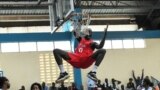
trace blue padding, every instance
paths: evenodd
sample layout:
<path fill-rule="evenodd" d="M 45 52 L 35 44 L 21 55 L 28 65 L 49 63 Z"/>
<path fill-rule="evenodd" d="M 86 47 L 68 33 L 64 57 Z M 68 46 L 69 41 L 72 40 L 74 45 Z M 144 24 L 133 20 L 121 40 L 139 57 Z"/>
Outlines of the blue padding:
<path fill-rule="evenodd" d="M 70 32 L 57 32 L 52 34 L 50 33 L 16 33 L 4 34 L 0 34 L 0 42 L 20 42 L 37 41 L 58 41 L 67 40 L 71 40 L 72 36 L 72 33 Z M 151 31 L 122 31 L 108 32 L 107 35 L 106 39 L 120 39 L 137 38 L 142 38 L 146 39 L 153 38 L 160 38 L 160 30 L 155 30 Z M 100 39 L 100 41 L 103 36 L 104 32 L 93 32 L 93 39 Z"/>
<path fill-rule="evenodd" d="M 81 69 L 75 68 L 74 68 L 74 81 L 78 89 L 79 90 L 81 90 L 82 82 Z"/>
<path fill-rule="evenodd" d="M 160 30 L 154 30 L 156 31 L 152 30 L 154 31 L 113 31 L 115 32 L 111 31 L 113 32 L 108 32 L 107 35 L 107 37 L 105 38 L 110 39 L 121 39 L 136 38 L 147 38 L 145 39 L 150 38 L 160 38 Z M 101 39 L 102 38 L 104 33 L 102 32 L 93 32 L 93 39 Z"/>
<path fill-rule="evenodd" d="M 82 69 L 74 68 L 74 81 L 78 89 L 79 90 L 81 90 L 82 83 L 81 70 Z M 73 53 L 76 47 L 77 47 L 78 43 L 74 36 L 72 35 L 71 41 L 72 47 L 72 48 Z"/>
<path fill-rule="evenodd" d="M 57 32 L 52 34 L 50 33 L 16 33 L 12 34 L 14 33 L 10 34 L 12 33 L 8 34 L 0 34 L 0 42 L 21 42 L 36 41 L 57 41 L 66 40 L 70 40 L 71 36 L 71 33 L 69 32 Z"/>

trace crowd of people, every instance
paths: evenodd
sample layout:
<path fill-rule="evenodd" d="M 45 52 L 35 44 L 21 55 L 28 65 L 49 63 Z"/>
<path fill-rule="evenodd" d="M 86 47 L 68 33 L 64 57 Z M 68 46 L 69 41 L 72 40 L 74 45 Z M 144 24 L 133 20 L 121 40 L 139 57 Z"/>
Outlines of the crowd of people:
<path fill-rule="evenodd" d="M 78 90 L 75 85 L 75 83 L 72 83 L 71 86 L 67 87 L 67 85 L 66 87 L 63 81 L 62 83 L 61 81 L 60 86 L 56 87 L 56 85 L 53 81 L 52 84 L 49 88 L 44 81 L 43 83 L 42 81 L 42 84 L 41 84 L 37 82 L 36 82 L 32 84 L 30 88 L 30 90 Z M 0 77 L 0 90 L 9 90 L 10 89 L 10 85 L 9 80 L 5 77 Z M 24 85 L 23 84 L 19 90 L 26 90 Z"/>
<path fill-rule="evenodd" d="M 88 90 L 160 90 L 160 83 L 158 82 L 157 81 L 155 85 L 153 81 L 152 83 L 152 80 L 148 77 L 150 76 L 146 76 L 144 79 L 144 70 L 143 68 L 141 77 L 139 76 L 135 77 L 134 71 L 132 71 L 132 73 L 133 77 L 131 78 L 129 78 L 129 83 L 128 81 L 127 85 L 122 84 L 122 82 L 113 78 L 112 77 L 111 82 L 110 84 L 107 78 L 106 77 L 103 84 L 101 83 L 101 79 L 100 81 L 99 79 L 97 84 L 93 83 L 90 83 L 94 85 L 88 85 Z"/>
<path fill-rule="evenodd" d="M 36 82 L 31 85 L 30 90 L 78 90 L 75 85 L 75 83 L 72 83 L 71 86 L 67 86 L 63 83 L 65 82 L 61 82 L 59 86 L 56 86 L 56 83 L 52 82 L 51 86 L 46 85 L 45 81 L 44 83 L 43 81 L 42 84 Z M 26 90 L 24 86 L 22 86 L 21 89 L 18 90 Z"/>
<path fill-rule="evenodd" d="M 129 80 L 127 84 L 127 85 L 122 84 L 122 82 L 113 78 L 112 77 L 111 82 L 110 84 L 108 78 L 106 78 L 104 79 L 104 83 L 101 83 L 101 80 L 98 80 L 98 82 L 92 81 L 89 77 L 88 79 L 87 90 L 159 90 L 160 88 L 160 83 L 155 84 L 155 83 L 151 81 L 154 81 L 150 79 L 149 76 L 145 76 L 144 78 L 144 70 L 142 70 L 142 74 L 141 77 L 139 76 L 136 77 L 134 73 L 134 71 L 132 71 L 132 78 L 129 78 Z M 56 86 L 56 83 L 52 82 L 51 86 L 48 87 L 45 82 L 42 82 L 42 84 L 36 82 L 31 85 L 30 90 L 84 90 L 82 85 L 81 89 L 78 89 L 75 84 L 76 83 L 73 83 L 69 86 L 65 85 L 65 83 L 63 82 L 60 83 L 59 86 Z M 9 80 L 5 77 L 0 77 L 0 90 L 9 90 L 10 86 Z M 20 89 L 18 90 L 27 90 L 24 88 L 26 87 L 22 85 Z"/>

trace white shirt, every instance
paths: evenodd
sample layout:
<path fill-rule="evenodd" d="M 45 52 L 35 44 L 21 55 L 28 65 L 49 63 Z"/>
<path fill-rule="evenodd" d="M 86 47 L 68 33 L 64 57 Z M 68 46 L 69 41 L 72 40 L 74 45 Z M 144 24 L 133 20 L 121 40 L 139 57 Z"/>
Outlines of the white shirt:
<path fill-rule="evenodd" d="M 153 90 L 152 87 L 148 87 L 148 89 L 147 90 Z M 143 88 L 140 90 L 146 90 L 143 86 Z"/>

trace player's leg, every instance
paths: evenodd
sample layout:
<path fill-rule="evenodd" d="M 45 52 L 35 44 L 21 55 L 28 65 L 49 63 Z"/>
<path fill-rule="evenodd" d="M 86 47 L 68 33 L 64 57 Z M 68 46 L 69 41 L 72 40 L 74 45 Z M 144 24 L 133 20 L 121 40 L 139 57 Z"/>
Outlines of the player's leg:
<path fill-rule="evenodd" d="M 96 60 L 95 62 L 95 66 L 98 67 L 101 63 L 105 55 L 106 51 L 105 49 L 100 49 L 96 51 L 92 56 L 92 58 Z M 96 67 L 95 69 L 92 70 L 96 72 Z"/>
<path fill-rule="evenodd" d="M 101 63 L 105 55 L 106 51 L 105 49 L 100 49 L 96 51 L 92 56 L 92 57 L 95 61 L 95 65 L 93 67 L 92 72 L 91 70 L 88 74 L 88 77 L 92 79 L 93 80 L 97 80 L 96 73 L 98 67 Z"/>
<path fill-rule="evenodd" d="M 67 52 L 59 49 L 54 49 L 53 52 L 55 59 L 59 67 L 60 71 L 60 75 L 58 79 L 57 78 L 56 82 L 60 82 L 63 81 L 69 77 L 68 73 L 64 70 L 63 63 L 62 59 L 66 60 L 66 61 L 70 59 L 70 58 Z"/>

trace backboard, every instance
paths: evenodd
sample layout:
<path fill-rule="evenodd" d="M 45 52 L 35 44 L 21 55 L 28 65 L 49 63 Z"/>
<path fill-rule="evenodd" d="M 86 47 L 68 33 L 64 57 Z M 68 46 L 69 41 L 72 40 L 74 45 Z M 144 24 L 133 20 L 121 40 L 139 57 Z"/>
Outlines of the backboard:
<path fill-rule="evenodd" d="M 74 4 L 73 0 L 62 0 L 63 13 L 63 17 L 65 17 L 65 18 L 69 16 L 74 10 Z"/>
<path fill-rule="evenodd" d="M 53 7 L 52 5 L 49 6 L 49 13 L 50 19 L 51 33 L 53 32 L 53 31 L 56 27 L 60 23 L 71 14 L 74 10 L 74 4 L 73 0 L 49 0 L 51 4 L 52 2 L 53 3 Z"/>

